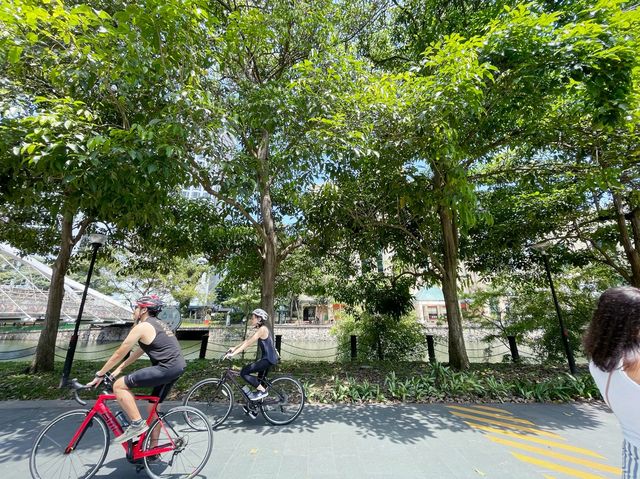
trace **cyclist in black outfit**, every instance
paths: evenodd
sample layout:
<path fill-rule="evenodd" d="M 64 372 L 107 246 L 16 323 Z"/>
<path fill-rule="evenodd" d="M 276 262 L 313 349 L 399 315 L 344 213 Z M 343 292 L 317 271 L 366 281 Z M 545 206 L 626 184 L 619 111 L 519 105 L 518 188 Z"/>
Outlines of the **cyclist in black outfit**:
<path fill-rule="evenodd" d="M 255 309 L 252 313 L 252 326 L 258 330 L 248 339 L 234 348 L 230 348 L 226 355 L 227 358 L 231 358 L 258 342 L 262 354 L 261 358 L 257 361 L 244 366 L 240 373 L 244 380 L 257 389 L 255 392 L 250 392 L 246 386 L 243 388 L 251 400 L 256 401 L 262 399 L 268 395 L 268 393 L 260 381 L 267 373 L 271 366 L 277 364 L 279 358 L 273 342 L 272 336 L 266 325 L 268 318 L 268 313 L 262 309 Z M 257 378 L 251 374 L 258 372 Z"/>
<path fill-rule="evenodd" d="M 157 295 L 140 297 L 137 301 L 133 314 L 134 326 L 122 344 L 100 370 L 96 371 L 95 378 L 87 385 L 94 387 L 101 383 L 105 374 L 114 366 L 119 365 L 113 372 L 114 377 L 118 376 L 124 369 L 146 353 L 151 360 L 152 366 L 140 369 L 117 379 L 114 383 L 113 389 L 119 404 L 130 420 L 130 426 L 114 440 L 121 442 L 136 438 L 148 429 L 148 425 L 142 418 L 131 389 L 135 387 L 155 387 L 150 395 L 160 397 L 160 403 L 165 399 L 172 386 L 184 371 L 186 364 L 176 337 L 167 325 L 156 317 L 164 305 Z M 140 347 L 131 352 L 136 343 Z M 128 358 L 122 361 L 129 352 L 131 353 Z"/>

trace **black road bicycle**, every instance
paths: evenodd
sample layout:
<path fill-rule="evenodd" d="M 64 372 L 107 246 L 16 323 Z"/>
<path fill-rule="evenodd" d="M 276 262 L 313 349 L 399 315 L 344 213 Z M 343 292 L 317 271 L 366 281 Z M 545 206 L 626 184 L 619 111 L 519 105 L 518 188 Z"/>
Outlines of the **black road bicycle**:
<path fill-rule="evenodd" d="M 283 375 L 268 379 L 266 374 L 260 379 L 268 392 L 268 396 L 261 400 L 251 401 L 239 382 L 239 372 L 232 368 L 232 363 L 229 359 L 229 365 L 223 372 L 220 378 L 207 378 L 195 384 L 186 394 L 183 404 L 200 410 L 210 421 L 211 427 L 215 428 L 224 422 L 231 412 L 234 402 L 232 384 L 239 393 L 239 399 L 243 404 L 244 413 L 255 418 L 259 411 L 266 421 L 274 425 L 286 425 L 295 420 L 302 412 L 305 401 L 304 389 L 299 381 L 291 376 Z M 221 360 L 225 359 L 224 355 Z"/>

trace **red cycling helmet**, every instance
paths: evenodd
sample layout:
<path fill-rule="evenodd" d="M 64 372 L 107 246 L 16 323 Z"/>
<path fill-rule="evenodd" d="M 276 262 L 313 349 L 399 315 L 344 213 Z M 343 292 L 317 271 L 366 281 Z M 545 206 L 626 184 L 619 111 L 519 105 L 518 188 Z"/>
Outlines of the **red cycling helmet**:
<path fill-rule="evenodd" d="M 136 300 L 136 304 L 141 308 L 146 308 L 151 316 L 157 316 L 162 309 L 164 305 L 163 301 L 157 295 L 153 294 L 151 295 L 143 296 Z"/>

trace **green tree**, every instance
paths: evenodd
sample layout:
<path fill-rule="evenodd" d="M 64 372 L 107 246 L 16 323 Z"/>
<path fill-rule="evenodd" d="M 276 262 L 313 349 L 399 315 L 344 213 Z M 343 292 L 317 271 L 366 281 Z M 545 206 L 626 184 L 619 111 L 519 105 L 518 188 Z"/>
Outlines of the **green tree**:
<path fill-rule="evenodd" d="M 186 107 L 191 76 L 176 65 L 196 49 L 183 49 L 183 41 L 202 28 L 196 3 L 172 2 L 149 2 L 145 5 L 108 4 L 109 12 L 83 4 L 46 3 L 20 0 L 0 6 L 0 64 L 3 71 L 0 100 L 0 205 L 4 221 L 0 227 L 0 236 L 24 252 L 55 256 L 45 323 L 31 370 L 52 370 L 55 341 L 64 291 L 63 283 L 74 246 L 98 222 L 108 223 L 114 229 L 132 229 L 141 224 L 156 224 L 163 221 L 158 207 L 167 201 L 167 192 L 185 179 L 180 163 L 174 161 L 174 144 L 184 144 L 185 130 L 174 113 Z M 172 37 L 170 45 L 164 35 Z"/>
<path fill-rule="evenodd" d="M 207 299 L 199 287 L 204 275 L 209 273 L 210 268 L 197 257 L 182 258 L 178 255 L 167 257 L 161 262 L 148 264 L 144 261 L 139 261 L 137 255 L 132 255 L 126 251 L 120 250 L 112 252 L 111 258 L 98 263 L 96 267 L 95 280 L 98 284 L 103 284 L 106 290 L 116 292 L 126 298 L 130 304 L 134 304 L 135 299 L 148 294 L 157 294 L 164 298 L 171 298 L 176 301 L 182 314 L 186 314 L 188 307 L 192 300 L 198 300 L 200 304 L 210 303 L 215 293 L 212 289 Z M 81 268 L 77 273 L 82 279 L 84 273 Z"/>
<path fill-rule="evenodd" d="M 198 130 L 201 136 L 195 140 L 195 150 L 201 154 L 203 161 L 191 160 L 194 177 L 225 209 L 228 220 L 238 228 L 251 229 L 251 235 L 245 242 L 253 265 L 257 258 L 261 277 L 261 306 L 273 316 L 277 271 L 289 254 L 304 242 L 304 233 L 299 227 L 301 216 L 301 196 L 311 188 L 324 162 L 322 147 L 312 133 L 317 127 L 317 119 L 339 96 L 333 64 L 341 66 L 352 56 L 345 46 L 357 25 L 353 26 L 346 21 L 354 18 L 361 2 L 341 1 L 290 2 L 279 1 L 251 1 L 240 3 L 218 2 L 211 12 L 220 20 L 210 37 L 209 53 L 215 64 L 212 76 L 216 83 L 207 93 L 217 107 L 211 114 L 209 127 Z"/>
<path fill-rule="evenodd" d="M 549 306 L 551 299 L 551 294 L 546 276 L 540 264 L 537 269 L 513 271 L 501 273 L 492 278 L 492 287 L 472 295 L 468 319 L 496 331 L 486 337 L 486 341 L 499 340 L 504 341 L 507 335 L 514 335 L 518 337 L 518 342 L 531 348 L 541 360 L 566 361 L 566 355 L 561 338 L 562 334 L 555 309 Z M 562 267 L 561 258 L 557 257 L 558 251 L 554 251 L 555 255 L 551 262 L 553 269 L 552 273 L 565 328 L 568 332 L 569 343 L 575 355 L 581 352 L 581 339 L 594 311 L 599 294 L 609 287 L 620 285 L 622 278 L 603 265 L 589 265 L 585 267 Z"/>
<path fill-rule="evenodd" d="M 573 125 L 579 112 L 592 111 L 592 124 L 613 125 L 620 121 L 622 110 L 619 105 L 630 93 L 630 74 L 635 64 L 635 42 L 630 22 L 634 14 L 623 11 L 617 2 L 601 2 L 595 10 L 547 12 L 536 3 L 506 9 L 490 21 L 480 34 L 468 37 L 453 33 L 429 45 L 420 61 L 409 62 L 410 71 L 379 76 L 377 81 L 345 99 L 342 115 L 326 118 L 327 135 L 336 135 L 352 143 L 351 170 L 343 167 L 335 176 L 338 189 L 325 188 L 326 196 L 343 197 L 346 213 L 339 215 L 345 218 L 361 218 L 356 224 L 359 229 L 373 226 L 387 233 L 378 233 L 383 245 L 392 244 L 396 256 L 408 264 L 420 265 L 440 282 L 445 298 L 449 331 L 450 363 L 457 368 L 468 367 L 462 332 L 458 298 L 460 246 L 466 239 L 469 231 L 486 213 L 479 208 L 475 173 L 492 155 L 536 138 L 546 143 L 559 126 Z M 567 107 L 575 101 L 581 106 L 579 110 Z M 600 94 L 605 86 L 610 95 Z M 603 35 L 612 43 L 602 42 Z M 388 241 L 395 234 L 395 244 Z"/>
<path fill-rule="evenodd" d="M 537 136 L 527 138 L 519 147 L 511 147 L 492 156 L 478 173 L 476 179 L 485 185 L 479 194 L 481 208 L 491 213 L 492 225 L 481 221 L 473 231 L 470 242 L 463 247 L 471 253 L 474 268 L 487 272 L 521 265 L 528 260 L 522 246 L 545 237 L 565 249 L 562 259 L 566 264 L 583 265 L 590 263 L 604 264 L 630 284 L 639 285 L 640 255 L 638 184 L 640 163 L 638 155 L 639 80 L 637 67 L 630 71 L 621 65 L 617 54 L 601 52 L 600 56 L 606 79 L 618 78 L 617 87 L 612 91 L 595 80 L 591 86 L 581 85 L 576 91 L 557 102 L 545 124 L 553 125 L 553 129 L 540 131 Z M 615 13 L 608 17 L 609 28 L 602 31 L 604 37 L 625 32 L 634 49 L 638 49 L 638 13 L 632 10 Z M 611 92 L 610 104 L 617 105 L 618 118 L 612 122 L 607 120 L 613 114 L 605 105 L 599 108 L 589 102 L 590 95 L 583 94 L 591 87 L 598 93 Z M 596 10 L 593 14 L 597 19 L 600 13 Z M 561 117 L 572 119 L 564 122 Z"/>
<path fill-rule="evenodd" d="M 413 313 L 397 318 L 387 315 L 373 315 L 367 312 L 356 315 L 345 315 L 332 330 L 338 341 L 338 350 L 345 361 L 350 357 L 350 336 L 357 335 L 357 342 L 358 358 L 368 360 L 407 361 L 420 361 L 424 359 L 426 346 L 422 327 Z"/>

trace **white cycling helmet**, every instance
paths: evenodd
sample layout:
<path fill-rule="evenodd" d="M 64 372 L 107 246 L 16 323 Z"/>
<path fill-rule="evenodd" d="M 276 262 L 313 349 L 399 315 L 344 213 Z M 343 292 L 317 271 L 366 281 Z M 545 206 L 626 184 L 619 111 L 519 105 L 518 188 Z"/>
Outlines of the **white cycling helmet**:
<path fill-rule="evenodd" d="M 264 322 L 268 321 L 269 316 L 267 312 L 264 310 L 259 308 L 252 311 L 252 315 L 253 315 L 257 316 L 260 320 L 260 322 Z"/>

